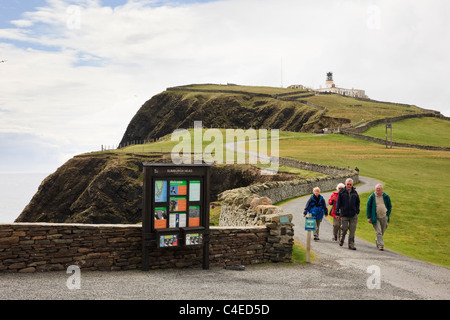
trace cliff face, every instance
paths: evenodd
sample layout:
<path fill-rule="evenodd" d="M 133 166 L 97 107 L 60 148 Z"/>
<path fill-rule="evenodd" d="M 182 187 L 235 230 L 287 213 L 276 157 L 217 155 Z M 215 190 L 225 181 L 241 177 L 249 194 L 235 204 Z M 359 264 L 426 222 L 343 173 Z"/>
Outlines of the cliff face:
<path fill-rule="evenodd" d="M 104 224 L 134 224 L 142 221 L 142 162 L 170 162 L 170 156 L 134 156 L 130 155 L 117 157 L 117 154 L 98 154 L 77 156 L 68 161 L 55 172 L 44 180 L 31 201 L 16 220 L 16 222 L 42 222 Z M 216 200 L 218 194 L 228 189 L 244 186 L 254 183 L 277 180 L 287 180 L 293 177 L 289 174 L 280 174 L 273 176 L 261 176 L 259 170 L 249 165 L 237 166 L 228 165 L 213 167 L 211 171 L 211 201 Z"/>
<path fill-rule="evenodd" d="M 279 129 L 289 131 L 301 131 L 305 123 L 322 110 L 303 104 L 298 101 L 282 101 L 268 95 L 262 96 L 250 93 L 210 92 L 194 92 L 178 90 L 168 90 L 153 97 L 142 106 L 130 122 L 121 141 L 121 145 L 135 141 L 158 138 L 171 133 L 178 128 L 188 128 L 193 127 L 194 121 L 202 121 L 203 128 L 240 128 L 244 129 L 251 128 Z"/>
<path fill-rule="evenodd" d="M 31 201 L 15 222 L 34 222 L 135 224 L 142 220 L 142 162 L 171 162 L 170 155 L 142 155 L 120 154 L 112 152 L 77 156 L 68 161 L 53 174 L 46 178 Z M 194 121 L 202 121 L 203 128 L 257 128 L 278 129 L 292 131 L 310 131 L 321 125 L 316 119 L 321 119 L 322 109 L 307 105 L 296 99 L 286 100 L 286 93 L 281 99 L 272 92 L 266 93 L 245 92 L 225 90 L 195 89 L 188 86 L 173 88 L 154 96 L 143 105 L 132 119 L 121 141 L 121 145 L 161 137 L 171 133 L 176 129 L 193 127 Z M 293 178 L 291 174 L 280 174 L 273 176 L 262 176 L 257 168 L 246 166 L 214 166 L 211 171 L 211 201 L 215 201 L 218 194 L 226 190 L 247 186 L 254 183 L 285 180 Z"/>
<path fill-rule="evenodd" d="M 140 213 L 137 209 L 140 205 L 142 189 L 139 179 L 141 174 L 137 169 L 140 162 L 136 158 L 121 162 L 116 159 L 105 156 L 79 156 L 71 159 L 43 181 L 34 197 L 15 222 L 103 223 L 135 223 L 141 219 Z"/>

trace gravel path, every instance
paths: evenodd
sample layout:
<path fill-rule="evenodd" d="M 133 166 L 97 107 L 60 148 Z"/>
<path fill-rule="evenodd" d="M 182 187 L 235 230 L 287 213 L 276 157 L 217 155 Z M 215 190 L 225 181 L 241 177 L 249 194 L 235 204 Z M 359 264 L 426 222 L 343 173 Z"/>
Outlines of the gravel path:
<path fill-rule="evenodd" d="M 69 289 L 67 282 L 71 275 L 64 272 L 56 272 L 25 274 L 0 273 L 0 300 L 12 299 L 17 300 L 28 299 L 47 300 L 112 299 L 189 300 L 272 300 L 329 299 L 333 300 L 346 299 L 380 300 L 403 299 L 450 299 L 449 287 L 450 273 L 449 269 L 408 258 L 389 250 L 378 252 L 375 245 L 356 238 L 357 251 L 352 251 L 331 241 L 331 224 L 324 220 L 321 226 L 321 240 L 312 244 L 312 249 L 319 257 L 310 264 L 298 266 L 289 266 L 276 264 L 253 266 L 248 266 L 242 271 L 213 268 L 209 270 L 193 269 L 141 271 L 99 272 L 81 272 L 79 289 Z M 295 237 L 302 242 L 306 241 L 302 211 L 307 197 L 303 197 L 283 205 L 284 211 L 294 213 Z M 375 180 L 361 177 L 363 183 L 356 188 L 360 192 L 373 189 Z M 379 288 L 374 285 L 379 283 L 371 278 L 377 276 L 368 267 L 376 265 L 379 269 L 381 280 Z M 324 193 L 327 200 L 330 194 Z"/>

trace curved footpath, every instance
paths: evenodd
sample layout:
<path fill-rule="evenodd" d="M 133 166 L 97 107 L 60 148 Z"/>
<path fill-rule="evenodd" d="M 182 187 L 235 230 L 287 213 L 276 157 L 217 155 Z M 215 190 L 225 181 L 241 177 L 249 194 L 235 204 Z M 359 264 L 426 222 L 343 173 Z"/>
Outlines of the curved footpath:
<path fill-rule="evenodd" d="M 317 261 L 311 264 L 323 267 L 328 267 L 330 271 L 338 273 L 342 271 L 349 272 L 359 275 L 366 273 L 367 278 L 374 276 L 374 269 L 379 270 L 381 282 L 381 289 L 374 290 L 378 299 L 390 299 L 382 292 L 383 287 L 392 286 L 400 290 L 404 290 L 417 299 L 450 299 L 450 269 L 407 257 L 387 249 L 380 251 L 375 248 L 375 235 L 372 243 L 357 238 L 357 232 L 355 241 L 356 251 L 348 249 L 347 235 L 343 247 L 339 246 L 338 242 L 332 241 L 332 224 L 324 218 L 320 228 L 320 241 L 311 240 L 311 249 L 318 257 Z M 284 212 L 294 213 L 295 238 L 306 246 L 307 233 L 304 229 L 305 221 L 303 215 L 303 209 L 309 196 L 305 196 L 283 205 Z M 360 176 L 360 184 L 355 187 L 359 194 L 373 191 L 376 184 L 381 182 L 371 178 Z M 365 203 L 360 203 L 361 212 L 358 218 L 358 223 L 367 223 L 365 212 Z M 332 192 L 322 193 L 327 203 Z M 394 298 L 407 298 L 401 294 Z M 395 220 L 395 206 L 392 213 Z M 373 285 L 376 280 L 371 280 Z M 389 243 L 385 244 L 389 247 Z"/>
<path fill-rule="evenodd" d="M 382 253 L 376 249 L 375 245 L 356 238 L 356 251 L 348 250 L 345 243 L 343 247 L 331 241 L 331 224 L 325 220 L 321 226 L 321 240 L 317 242 L 312 241 L 312 249 L 318 256 L 311 264 L 293 266 L 295 265 L 275 264 L 248 266 L 242 271 L 213 268 L 209 270 L 191 269 L 156 270 L 145 272 L 139 270 L 111 272 L 86 271 L 80 270 L 80 289 L 69 289 L 67 282 L 71 280 L 72 273 L 56 272 L 25 274 L 14 274 L 0 273 L 0 300 L 39 299 L 67 300 L 88 299 L 135 299 L 158 300 L 179 300 L 178 305 L 183 305 L 183 300 L 198 300 L 197 305 L 202 304 L 207 305 L 210 300 L 329 300 L 352 299 L 375 300 L 410 299 L 450 299 L 449 285 L 450 269 L 411 259 L 386 249 Z M 302 213 L 307 196 L 288 202 L 283 207 L 284 211 L 294 213 L 295 238 L 304 243 L 306 238 Z M 360 193 L 373 190 L 376 180 L 360 177 L 362 183 L 356 188 Z M 377 280 L 372 280 L 375 275 L 368 267 L 374 265 L 379 267 L 381 279 L 379 288 L 373 287 Z M 325 198 L 329 197 L 329 193 L 324 193 Z"/>

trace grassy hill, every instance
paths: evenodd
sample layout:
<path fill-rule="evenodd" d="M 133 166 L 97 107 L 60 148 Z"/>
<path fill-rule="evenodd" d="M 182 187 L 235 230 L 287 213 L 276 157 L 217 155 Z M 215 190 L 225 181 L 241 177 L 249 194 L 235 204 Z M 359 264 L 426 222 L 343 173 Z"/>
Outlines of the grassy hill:
<path fill-rule="evenodd" d="M 450 152 L 442 151 L 430 151 L 406 148 L 385 149 L 385 146 L 341 135 L 314 136 L 296 133 L 292 135 L 292 139 L 280 141 L 280 155 L 306 161 L 351 168 L 358 167 L 361 175 L 380 179 L 384 184 L 384 191 L 390 195 L 393 205 L 391 222 L 385 236 L 385 243 L 387 248 L 415 258 L 450 267 L 450 225 L 444 221 L 450 210 L 446 200 L 448 191 L 450 187 Z M 366 210 L 365 206 L 370 193 L 361 195 L 361 213 L 358 224 L 357 236 L 371 242 L 375 241 L 373 227 L 365 219 Z"/>
<path fill-rule="evenodd" d="M 326 107 L 328 111 L 327 111 L 326 115 L 330 117 L 341 117 L 350 119 L 352 124 L 359 122 L 362 123 L 378 119 L 389 117 L 394 117 L 409 114 L 423 113 L 424 111 L 414 106 L 410 106 L 402 104 L 394 104 L 368 100 L 363 100 L 334 94 L 332 95 L 321 95 L 304 98 L 308 101 L 318 105 Z"/>
<path fill-rule="evenodd" d="M 393 137 L 393 141 L 403 143 L 425 145 L 443 147 L 450 147 L 450 121 L 442 119 L 429 117 L 427 118 L 417 118 L 407 119 L 395 122 L 392 126 Z M 386 131 L 385 124 L 379 124 L 369 129 L 362 134 L 377 138 L 385 139 Z M 390 129 L 388 129 L 388 141 L 390 141 Z"/>
<path fill-rule="evenodd" d="M 450 187 L 450 152 L 442 151 L 433 151 L 405 148 L 399 148 L 387 149 L 382 145 L 337 134 L 323 135 L 304 133 L 280 132 L 280 156 L 294 158 L 299 160 L 343 167 L 359 167 L 361 175 L 377 178 L 383 182 L 385 192 L 390 195 L 393 205 L 393 210 L 389 227 L 385 237 L 385 242 L 387 248 L 415 258 L 450 267 L 450 258 L 447 253 L 450 249 L 450 227 L 448 223 L 442 222 L 449 210 L 446 201 L 447 191 Z M 372 227 L 365 218 L 366 210 L 365 206 L 370 193 L 361 194 L 361 213 L 358 225 L 357 236 L 371 242 L 374 240 L 374 232 Z M 157 151 L 170 152 L 175 142 L 167 141 L 139 146 L 131 146 L 119 152 L 133 152 L 137 153 Z M 289 168 L 279 168 L 287 172 Z M 204 146 L 210 143 L 205 141 Z"/>
<path fill-rule="evenodd" d="M 383 181 L 385 192 L 390 195 L 394 207 L 391 222 L 385 236 L 385 242 L 387 248 L 418 259 L 450 267 L 450 225 L 442 221 L 450 211 L 446 202 L 447 191 L 450 187 L 450 151 L 432 151 L 407 148 L 399 148 L 387 149 L 382 145 L 337 134 L 323 135 L 282 131 L 280 135 L 280 156 L 293 158 L 298 160 L 343 167 L 359 167 L 361 175 L 373 177 Z M 442 130 L 446 130 L 447 121 L 433 118 L 414 119 L 414 130 L 408 130 L 411 141 L 427 142 L 435 139 L 445 144 L 445 135 L 440 138 Z M 371 242 L 374 240 L 374 230 L 365 217 L 367 199 L 371 193 L 361 194 L 361 213 L 358 225 L 357 236 Z M 143 145 L 131 146 L 118 152 L 170 152 L 176 143 L 169 140 Z M 428 139 L 422 141 L 421 137 L 424 131 L 428 131 Z M 435 124 L 434 128 L 439 130 L 430 132 L 430 121 Z M 401 125 L 394 124 L 394 130 L 400 131 Z M 281 168 L 280 170 L 289 170 L 289 168 Z M 210 142 L 204 142 L 205 147 Z"/>
<path fill-rule="evenodd" d="M 450 186 L 450 152 L 442 151 L 431 151 L 407 148 L 399 148 L 387 149 L 382 145 L 341 135 L 321 135 L 294 132 L 287 127 L 282 127 L 280 145 L 280 156 L 329 165 L 359 167 L 361 175 L 373 177 L 383 181 L 385 190 L 391 197 L 394 206 L 391 222 L 386 234 L 386 247 L 412 257 L 450 267 L 450 258 L 448 254 L 450 247 L 450 227 L 446 222 L 442 222 L 449 210 L 445 200 Z M 319 120 L 320 116 L 343 118 L 349 119 L 350 125 L 366 123 L 373 120 L 426 112 L 414 106 L 356 99 L 337 95 L 325 95 L 311 96 L 311 92 L 305 90 L 259 87 L 208 85 L 193 85 L 178 88 L 187 100 L 200 94 L 205 99 L 215 99 L 230 96 L 252 104 L 253 108 L 264 105 L 269 102 L 275 104 L 280 103 L 282 109 L 286 107 L 284 99 L 289 98 L 289 106 L 297 108 L 314 105 L 323 109 L 315 114 L 304 125 Z M 433 117 L 408 119 L 392 123 L 394 141 L 426 145 L 449 146 L 450 121 Z M 373 243 L 374 232 L 372 227 L 365 218 L 365 205 L 370 194 L 361 194 L 362 203 L 357 235 Z M 169 152 L 176 143 L 166 141 L 153 144 L 132 147 L 135 151 L 149 152 L 156 151 Z M 367 130 L 364 134 L 380 138 L 385 138 L 384 123 Z M 251 99 L 241 92 L 260 95 Z"/>
<path fill-rule="evenodd" d="M 337 95 L 315 95 L 306 90 L 228 85 L 190 85 L 170 89 L 152 98 L 143 105 L 131 121 L 121 143 L 128 143 L 167 136 L 159 142 L 132 145 L 121 149 L 77 156 L 44 181 L 35 197 L 25 211 L 32 213 L 47 212 L 46 216 L 38 217 L 34 221 L 49 221 L 51 208 L 55 214 L 65 212 L 69 215 L 80 212 L 82 219 L 93 220 L 99 212 L 106 212 L 106 208 L 118 208 L 118 201 L 122 205 L 120 212 L 132 212 L 139 220 L 140 204 L 139 198 L 142 179 L 142 173 L 139 169 L 143 162 L 167 157 L 160 153 L 171 152 L 177 142 L 170 141 L 171 133 L 178 128 L 191 128 L 194 121 L 202 120 L 204 128 L 219 128 L 224 136 L 225 128 L 280 128 L 279 156 L 333 166 L 359 168 L 361 175 L 376 178 L 384 182 L 385 191 L 392 197 L 393 209 L 390 224 L 385 237 L 386 248 L 415 258 L 450 267 L 450 225 L 444 220 L 450 211 L 446 199 L 450 184 L 450 151 L 434 151 L 395 147 L 387 150 L 383 145 L 338 134 L 318 135 L 311 132 L 326 127 L 360 124 L 387 117 L 424 113 L 422 109 L 412 106 L 354 99 Z M 432 145 L 449 146 L 449 121 L 430 117 L 393 122 L 394 141 Z M 373 229 L 365 218 L 365 207 L 369 194 L 361 194 L 361 213 L 358 225 L 357 236 L 372 242 L 375 237 Z M 363 134 L 384 138 L 384 124 L 372 128 Z M 305 177 L 314 177 L 316 173 L 280 168 L 281 170 Z M 217 186 L 224 187 L 222 168 L 217 168 Z M 112 223 L 116 223 L 116 209 L 111 209 L 107 217 Z M 204 142 L 203 147 L 208 146 L 211 142 Z M 64 196 L 65 191 L 73 200 Z M 231 181 L 227 187 L 237 184 Z M 227 176 L 236 176 L 236 171 Z"/>
<path fill-rule="evenodd" d="M 192 127 L 194 121 L 202 121 L 204 127 L 225 128 L 277 128 L 284 131 L 303 132 L 318 132 L 325 128 L 346 127 L 388 117 L 425 113 L 422 109 L 412 106 L 357 99 L 333 94 L 315 96 L 313 91 L 295 89 L 230 85 L 222 85 L 204 84 L 173 87 L 153 97 L 142 106 L 130 122 L 120 144 L 124 146 L 135 141 L 142 141 L 158 138 L 171 133 L 178 128 L 187 128 Z"/>

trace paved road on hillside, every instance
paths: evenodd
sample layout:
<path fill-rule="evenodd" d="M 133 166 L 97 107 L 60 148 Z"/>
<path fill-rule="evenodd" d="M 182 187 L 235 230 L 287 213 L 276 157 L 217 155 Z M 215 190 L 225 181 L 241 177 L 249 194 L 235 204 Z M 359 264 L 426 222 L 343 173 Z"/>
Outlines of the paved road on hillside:
<path fill-rule="evenodd" d="M 406 257 L 388 249 L 388 242 L 384 251 L 377 250 L 375 244 L 375 232 L 373 244 L 357 238 L 355 242 L 357 250 L 349 250 L 347 245 L 348 235 L 342 248 L 337 242 L 332 241 L 332 224 L 324 218 L 321 227 L 319 241 L 312 241 L 311 250 L 317 254 L 318 258 L 312 265 L 327 268 L 343 275 L 344 271 L 359 275 L 363 272 L 370 276 L 374 276 L 374 270 L 379 271 L 383 284 L 389 284 L 395 287 L 417 295 L 419 299 L 450 299 L 450 269 L 434 265 Z M 305 221 L 302 213 L 310 194 L 283 205 L 284 211 L 294 215 L 293 219 L 295 238 L 306 246 L 307 233 L 304 229 Z M 360 183 L 356 188 L 359 193 L 373 191 L 378 180 L 360 175 Z M 361 203 L 361 212 L 358 223 L 367 223 L 365 203 Z M 227 144 L 227 149 L 250 153 L 244 149 L 239 147 L 242 143 Z M 337 282 L 328 283 L 322 280 L 319 286 L 340 286 Z M 321 193 L 326 200 L 327 204 L 332 192 Z M 395 208 L 394 206 L 392 219 L 395 219 Z M 324 273 L 324 280 L 328 274 Z M 389 227 L 386 232 L 390 232 Z"/>
<path fill-rule="evenodd" d="M 422 299 L 450 299 L 450 269 L 409 258 L 388 249 L 381 251 L 377 250 L 375 244 L 375 232 L 373 242 L 369 242 L 356 238 L 355 243 L 357 251 L 349 250 L 347 245 L 348 235 L 342 248 L 337 242 L 332 241 L 332 224 L 324 218 L 320 228 L 320 241 L 311 241 L 311 250 L 317 254 L 318 260 L 312 262 L 313 265 L 326 267 L 337 272 L 344 270 L 358 274 L 365 273 L 370 276 L 375 274 L 372 268 L 368 270 L 369 266 L 377 266 L 381 276 L 382 286 L 388 284 L 416 295 Z M 293 219 L 295 236 L 302 244 L 306 245 L 307 232 L 304 230 L 305 220 L 303 216 L 303 210 L 309 197 L 308 195 L 285 204 L 283 210 L 294 215 Z M 374 190 L 374 186 L 380 182 L 374 179 L 360 176 L 361 183 L 355 187 L 359 194 Z M 367 223 L 365 203 L 361 203 L 361 212 L 357 223 Z M 327 203 L 332 192 L 322 193 Z M 392 212 L 392 219 L 395 220 L 395 206 Z M 384 244 L 389 248 L 389 243 Z M 332 286 L 337 284 L 327 283 Z M 389 227 L 386 232 L 390 232 Z"/>
<path fill-rule="evenodd" d="M 69 289 L 67 282 L 72 275 L 65 272 L 55 272 L 24 274 L 14 274 L 0 273 L 0 300 L 43 299 L 61 300 L 94 299 L 178 300 L 179 306 L 183 305 L 183 300 L 196 300 L 208 307 L 208 301 L 233 300 L 333 300 L 350 299 L 354 300 L 439 299 L 450 300 L 450 269 L 433 265 L 406 257 L 389 250 L 379 252 L 372 243 L 356 239 L 357 251 L 348 250 L 346 246 L 341 247 L 335 242 L 331 241 L 331 224 L 324 220 L 321 226 L 321 241 L 312 243 L 312 249 L 319 257 L 310 264 L 291 266 L 276 264 L 247 266 L 244 271 L 228 270 L 222 268 L 200 269 L 181 269 L 144 271 L 92 272 L 81 270 L 80 289 Z M 295 237 L 304 243 L 306 238 L 302 213 L 307 196 L 290 202 L 283 206 L 285 212 L 294 213 Z M 356 187 L 359 192 L 372 189 L 377 181 L 360 176 L 362 184 Z M 371 280 L 376 275 L 368 267 L 378 265 L 381 277 L 380 288 L 373 285 L 378 283 Z M 366 223 L 362 216 L 359 223 Z M 220 309 L 214 313 L 222 315 Z M 326 198 L 330 195 L 324 192 Z"/>

